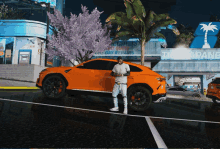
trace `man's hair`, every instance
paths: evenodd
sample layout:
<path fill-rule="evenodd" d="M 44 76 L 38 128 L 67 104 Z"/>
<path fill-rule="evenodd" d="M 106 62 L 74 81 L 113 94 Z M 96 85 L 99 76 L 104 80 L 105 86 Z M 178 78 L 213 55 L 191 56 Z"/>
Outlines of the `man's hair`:
<path fill-rule="evenodd" d="M 122 59 L 123 60 L 121 56 L 120 56 L 116 59 L 118 60 Z"/>

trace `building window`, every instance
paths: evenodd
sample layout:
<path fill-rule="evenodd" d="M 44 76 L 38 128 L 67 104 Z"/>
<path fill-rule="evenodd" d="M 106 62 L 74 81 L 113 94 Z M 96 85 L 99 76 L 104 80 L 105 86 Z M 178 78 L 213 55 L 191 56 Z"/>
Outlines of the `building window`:
<path fill-rule="evenodd" d="M 0 64 L 12 64 L 13 53 L 14 41 L 14 37 L 0 37 Z"/>

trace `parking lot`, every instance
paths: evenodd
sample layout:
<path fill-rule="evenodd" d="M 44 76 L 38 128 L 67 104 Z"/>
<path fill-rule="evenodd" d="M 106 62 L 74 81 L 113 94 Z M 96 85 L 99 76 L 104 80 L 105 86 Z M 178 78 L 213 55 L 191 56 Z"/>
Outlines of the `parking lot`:
<path fill-rule="evenodd" d="M 217 132 L 215 136 L 212 134 L 219 131 L 218 106 L 213 106 L 212 102 L 174 98 L 170 98 L 154 104 L 147 110 L 143 112 L 132 111 L 130 108 L 127 115 L 123 114 L 123 102 L 119 100 L 120 112 L 110 112 L 109 110 L 113 105 L 112 98 L 101 98 L 93 96 L 67 97 L 61 100 L 50 100 L 43 97 L 41 91 L 33 93 L 2 93 L 0 99 L 0 127 L 0 147 L 29 147 L 33 146 L 38 147 L 83 147 L 87 148 L 94 147 L 114 147 L 144 148 L 149 147 L 153 148 L 200 147 L 220 147 L 216 142 L 216 138 L 220 138 Z M 12 146 L 11 142 L 14 142 Z"/>

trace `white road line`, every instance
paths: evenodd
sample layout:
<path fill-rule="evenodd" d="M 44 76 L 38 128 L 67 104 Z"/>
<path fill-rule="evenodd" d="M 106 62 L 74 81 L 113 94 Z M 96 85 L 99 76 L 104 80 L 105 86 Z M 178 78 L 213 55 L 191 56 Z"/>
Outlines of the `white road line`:
<path fill-rule="evenodd" d="M 112 112 L 102 111 L 96 110 L 86 109 L 73 107 L 63 106 L 55 105 L 47 104 L 32 102 L 24 101 L 14 100 L 8 99 L 4 99 L 0 98 L 0 100 L 11 101 L 15 102 L 26 103 L 40 105 L 55 107 L 64 108 L 74 109 L 88 111 L 92 111 L 102 113 L 106 113 L 120 115 L 132 116 L 137 117 L 141 117 L 145 118 L 147 116 L 136 115 L 127 114 L 119 113 Z M 150 118 L 166 119 L 175 120 L 190 121 L 198 122 L 207 123 L 215 123 L 220 124 L 220 122 L 210 121 L 195 120 L 185 119 L 170 118 L 162 117 L 148 116 Z"/>
<path fill-rule="evenodd" d="M 148 124 L 153 136 L 158 147 L 159 148 L 167 148 L 167 147 L 160 135 L 152 122 L 149 117 L 145 117 L 145 119 L 146 119 Z"/>

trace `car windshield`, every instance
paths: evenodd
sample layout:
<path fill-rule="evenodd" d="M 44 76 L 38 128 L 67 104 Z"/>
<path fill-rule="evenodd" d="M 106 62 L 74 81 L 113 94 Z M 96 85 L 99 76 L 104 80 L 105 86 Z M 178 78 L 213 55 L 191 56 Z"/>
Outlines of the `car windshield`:
<path fill-rule="evenodd" d="M 220 79 L 216 79 L 211 82 L 211 83 L 218 84 L 220 84 Z"/>

